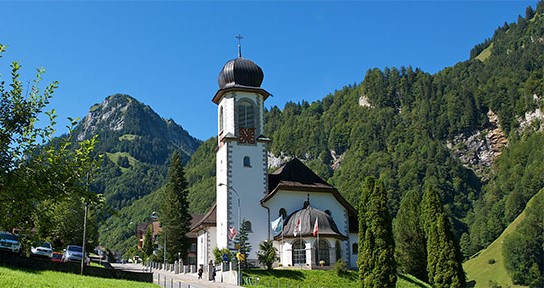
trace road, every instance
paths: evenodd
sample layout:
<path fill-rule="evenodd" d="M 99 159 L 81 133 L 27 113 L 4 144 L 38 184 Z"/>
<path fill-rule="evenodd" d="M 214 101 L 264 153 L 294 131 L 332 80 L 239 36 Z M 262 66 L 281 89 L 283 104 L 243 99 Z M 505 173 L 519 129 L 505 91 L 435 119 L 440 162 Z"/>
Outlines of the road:
<path fill-rule="evenodd" d="M 154 284 L 157 284 L 162 287 L 169 288 L 212 288 L 217 287 L 234 288 L 239 286 L 218 282 L 213 282 L 203 279 L 198 279 L 198 278 L 196 273 L 180 274 L 176 274 L 173 272 L 155 269 L 152 270 L 153 274 Z M 126 263 L 127 264 L 115 263 L 110 264 L 116 269 L 137 272 L 149 272 L 146 267 L 140 264 Z M 203 275 L 204 278 L 208 275 Z"/>

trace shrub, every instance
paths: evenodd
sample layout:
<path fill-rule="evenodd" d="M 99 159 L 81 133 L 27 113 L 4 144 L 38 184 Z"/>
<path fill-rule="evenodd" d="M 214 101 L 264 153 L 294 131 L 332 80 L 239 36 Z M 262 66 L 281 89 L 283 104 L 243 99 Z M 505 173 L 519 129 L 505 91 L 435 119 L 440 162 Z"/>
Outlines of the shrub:
<path fill-rule="evenodd" d="M 347 265 L 346 261 L 341 258 L 336 262 L 335 267 L 336 274 L 339 276 L 342 276 L 346 274 L 347 270 Z"/>

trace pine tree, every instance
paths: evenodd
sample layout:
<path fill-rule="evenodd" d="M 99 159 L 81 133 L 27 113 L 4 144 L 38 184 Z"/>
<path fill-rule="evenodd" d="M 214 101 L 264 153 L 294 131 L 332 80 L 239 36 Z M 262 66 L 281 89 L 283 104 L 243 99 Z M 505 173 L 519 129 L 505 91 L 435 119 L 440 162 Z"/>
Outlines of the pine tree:
<path fill-rule="evenodd" d="M 244 270 L 248 268 L 247 262 L 247 258 L 251 250 L 251 246 L 249 242 L 249 237 L 248 233 L 249 233 L 247 225 L 247 220 L 243 219 L 241 224 L 240 225 L 240 230 L 237 235 L 235 239 L 235 242 L 239 244 L 239 249 L 241 254 L 244 254 L 245 257 L 243 261 L 244 266 Z"/>
<path fill-rule="evenodd" d="M 430 184 L 426 189 L 422 198 L 421 207 L 422 216 L 427 245 L 427 271 L 429 283 L 434 287 L 439 288 L 446 287 L 450 288 L 461 287 L 465 287 L 466 283 L 465 275 L 462 266 L 462 259 L 459 247 L 455 239 L 450 221 L 444 211 L 443 205 L 439 195 L 435 188 Z"/>
<path fill-rule="evenodd" d="M 410 274 L 425 282 L 428 282 L 427 270 L 427 256 L 425 235 L 420 220 L 420 205 L 421 199 L 419 191 L 411 190 L 402 198 L 397 216 L 393 222 L 395 245 L 395 258 L 398 264 L 400 272 Z"/>
<path fill-rule="evenodd" d="M 358 257 L 358 262 L 361 279 L 362 287 L 395 287 L 397 279 L 396 272 L 396 266 L 394 258 L 394 245 L 391 220 L 387 205 L 387 193 L 381 180 L 375 181 L 371 178 L 366 178 L 360 204 L 359 217 L 359 226 L 364 229 L 359 231 L 359 251 L 363 250 Z"/>
<path fill-rule="evenodd" d="M 186 235 L 189 230 L 192 218 L 188 211 L 188 193 L 187 184 L 183 167 L 181 161 L 179 153 L 175 151 L 172 156 L 168 174 L 168 181 L 165 188 L 161 205 L 161 211 L 160 218 L 163 226 L 163 230 L 166 234 L 166 257 L 169 262 L 174 262 L 178 257 L 178 252 L 185 263 L 187 261 L 187 257 L 189 246 L 189 242 Z"/>
<path fill-rule="evenodd" d="M 144 254 L 145 258 L 147 258 L 153 254 L 152 232 L 152 225 L 149 225 L 144 238 L 144 242 L 143 244 L 142 251 Z"/>

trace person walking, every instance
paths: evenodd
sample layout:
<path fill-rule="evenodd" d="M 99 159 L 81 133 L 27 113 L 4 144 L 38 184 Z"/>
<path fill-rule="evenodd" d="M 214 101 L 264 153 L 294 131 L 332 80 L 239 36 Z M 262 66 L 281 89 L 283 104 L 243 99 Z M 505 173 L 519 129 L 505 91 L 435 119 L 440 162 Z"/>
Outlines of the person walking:
<path fill-rule="evenodd" d="M 198 270 L 198 279 L 202 279 L 203 269 L 202 265 L 201 264 Z"/>
<path fill-rule="evenodd" d="M 212 269 L 212 281 L 215 282 L 216 272 L 215 264 Z"/>

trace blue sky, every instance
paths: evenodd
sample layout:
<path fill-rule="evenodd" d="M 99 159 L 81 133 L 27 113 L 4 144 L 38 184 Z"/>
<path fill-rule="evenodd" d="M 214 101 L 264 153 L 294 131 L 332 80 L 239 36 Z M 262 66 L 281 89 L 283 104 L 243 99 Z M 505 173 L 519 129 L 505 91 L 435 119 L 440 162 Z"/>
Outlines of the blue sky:
<path fill-rule="evenodd" d="M 44 84 L 56 80 L 60 82 L 49 108 L 55 108 L 59 117 L 58 132 L 65 133 L 66 117 L 84 117 L 92 105 L 115 93 L 129 94 L 152 108 L 164 118 L 172 118 L 192 135 L 205 141 L 217 132 L 216 107 L 210 100 L 218 89 L 217 76 L 226 62 L 237 56 L 237 33 L 243 34 L 242 55 L 256 63 L 264 70 L 265 78 L 262 87 L 274 95 L 266 101 L 266 107 L 277 106 L 282 108 L 287 101 L 316 101 L 348 84 L 361 83 L 367 70 L 373 68 L 409 66 L 433 73 L 468 59 L 471 47 L 493 36 L 494 30 L 505 23 L 516 22 L 518 14 L 524 16 L 526 6 L 536 7 L 536 1 L 267 1 L 0 1 L 0 43 L 9 45 L 0 62 L 1 79 L 8 80 L 9 62 L 17 60 L 23 67 L 23 80 L 32 80 L 37 67 L 45 67 Z"/>

